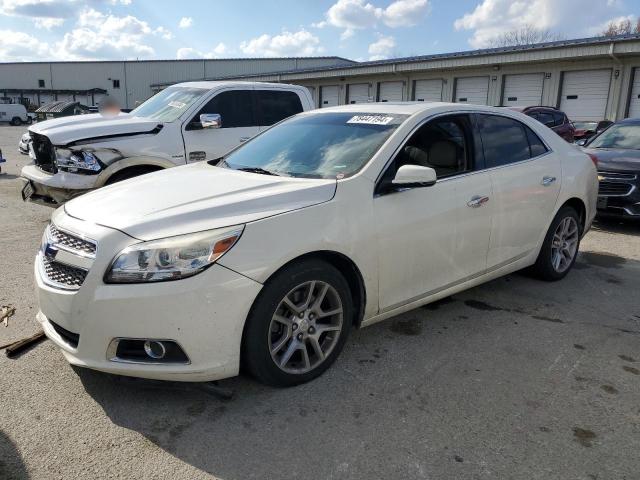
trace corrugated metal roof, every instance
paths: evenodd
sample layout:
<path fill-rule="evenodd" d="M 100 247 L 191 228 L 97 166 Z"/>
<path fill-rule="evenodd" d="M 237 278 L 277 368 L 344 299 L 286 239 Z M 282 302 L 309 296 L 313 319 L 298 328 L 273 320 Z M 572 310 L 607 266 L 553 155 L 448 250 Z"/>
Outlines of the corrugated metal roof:
<path fill-rule="evenodd" d="M 383 60 L 360 62 L 355 62 L 350 65 L 340 65 L 274 72 L 241 76 L 244 78 L 308 73 L 337 71 L 347 69 L 368 70 L 375 71 L 376 67 L 441 60 L 446 60 L 521 52 L 526 52 L 555 49 L 569 47 L 599 45 L 617 42 L 640 40 L 640 34 L 629 34 L 604 37 L 591 37 L 576 39 L 563 40 L 526 45 L 510 46 L 426 55 L 394 58 Z M 214 77 L 206 80 L 220 80 L 239 77 Z M 170 83 L 158 83 L 150 86 L 154 87 L 166 85 Z"/>

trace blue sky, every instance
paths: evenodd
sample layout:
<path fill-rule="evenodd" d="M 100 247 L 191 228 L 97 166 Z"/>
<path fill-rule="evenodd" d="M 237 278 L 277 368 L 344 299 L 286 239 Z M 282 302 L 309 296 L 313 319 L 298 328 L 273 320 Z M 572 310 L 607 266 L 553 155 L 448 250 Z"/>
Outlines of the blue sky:
<path fill-rule="evenodd" d="M 567 38 L 590 36 L 602 30 L 608 21 L 637 17 L 640 13 L 640 0 L 274 0 L 270 1 L 228 0 L 206 1 L 82 0 L 0 0 L 0 61 L 184 58 L 202 58 L 335 55 L 357 60 L 364 60 L 464 50 L 486 47 L 494 36 L 526 25 L 553 31 Z"/>

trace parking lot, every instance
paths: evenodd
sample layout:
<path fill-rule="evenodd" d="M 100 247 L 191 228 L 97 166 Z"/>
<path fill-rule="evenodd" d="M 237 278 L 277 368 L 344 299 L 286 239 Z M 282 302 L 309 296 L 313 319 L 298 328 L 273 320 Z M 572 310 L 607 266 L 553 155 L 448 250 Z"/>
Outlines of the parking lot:
<path fill-rule="evenodd" d="M 336 364 L 317 380 L 291 389 L 268 388 L 243 375 L 220 383 L 235 392 L 232 400 L 222 400 L 198 385 L 131 379 L 71 368 L 56 347 L 46 341 L 13 360 L 0 355 L 0 478 L 219 478 L 224 480 L 309 478 L 328 479 L 401 478 L 413 479 L 639 479 L 640 397 L 640 225 L 598 222 L 583 241 L 574 270 L 560 283 L 544 283 L 517 273 L 353 333 Z M 8 160 L 0 177 L 0 305 L 13 304 L 17 311 L 0 330 L 0 345 L 37 332 L 32 263 L 52 209 L 21 202 L 18 175 L 28 158 L 17 153 L 16 145 L 25 128 L 1 126 L 0 147 Z"/>

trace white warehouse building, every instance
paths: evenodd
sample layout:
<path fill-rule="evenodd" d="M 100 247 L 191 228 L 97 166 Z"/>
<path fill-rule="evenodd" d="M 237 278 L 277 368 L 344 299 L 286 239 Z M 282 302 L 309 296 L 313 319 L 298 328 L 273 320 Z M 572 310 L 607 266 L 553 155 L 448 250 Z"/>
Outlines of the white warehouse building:
<path fill-rule="evenodd" d="M 640 117 L 640 35 L 623 35 L 612 37 L 602 37 L 568 40 L 523 46 L 499 48 L 385 60 L 256 75 L 245 75 L 213 78 L 236 78 L 301 84 L 309 88 L 318 108 L 348 103 L 400 101 L 433 101 L 462 102 L 498 106 L 521 106 L 544 105 L 560 108 L 573 120 L 616 120 L 628 117 Z M 153 84 L 153 90 L 164 88 L 168 83 Z"/>
<path fill-rule="evenodd" d="M 161 82 L 174 83 L 191 80 L 200 80 L 211 77 L 265 74 L 272 72 L 305 70 L 313 68 L 355 64 L 355 62 L 338 57 L 305 57 L 297 58 L 221 59 L 116 61 L 52 62 L 24 62 L 0 63 L 0 96 L 15 103 L 26 103 L 38 106 L 57 100 L 75 100 L 89 106 L 97 105 L 105 95 L 113 96 L 123 108 L 133 108 L 153 94 L 151 85 Z"/>
<path fill-rule="evenodd" d="M 0 63 L 0 96 L 7 96 L 16 101 L 27 98 L 33 103 L 42 104 L 55 99 L 78 99 L 85 104 L 94 105 L 106 94 L 115 97 L 124 108 L 131 108 L 166 86 L 182 81 L 236 79 L 294 83 L 308 87 L 318 108 L 341 104 L 380 101 L 448 101 L 503 106 L 547 105 L 561 109 L 573 120 L 616 120 L 628 117 L 640 117 L 640 34 L 559 41 L 529 45 L 410 57 L 368 62 L 356 62 L 339 57 L 138 61 Z"/>

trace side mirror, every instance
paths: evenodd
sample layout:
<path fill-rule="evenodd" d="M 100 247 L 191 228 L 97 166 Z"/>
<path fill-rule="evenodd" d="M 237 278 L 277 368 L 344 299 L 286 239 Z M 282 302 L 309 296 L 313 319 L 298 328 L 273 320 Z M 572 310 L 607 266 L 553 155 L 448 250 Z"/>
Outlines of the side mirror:
<path fill-rule="evenodd" d="M 599 121 L 596 127 L 596 133 L 598 133 L 604 130 L 609 127 L 612 123 L 612 122 L 606 120 L 604 121 Z"/>
<path fill-rule="evenodd" d="M 403 165 L 398 170 L 394 178 L 391 183 L 395 186 L 401 188 L 410 188 L 431 186 L 436 183 L 437 177 L 435 170 L 433 168 L 416 165 Z"/>
<path fill-rule="evenodd" d="M 577 140 L 575 143 L 576 145 L 583 146 L 586 144 L 587 140 L 587 139 L 582 138 L 584 139 Z"/>
<path fill-rule="evenodd" d="M 200 114 L 199 118 L 202 129 L 216 129 L 222 127 L 222 118 L 220 114 Z"/>

